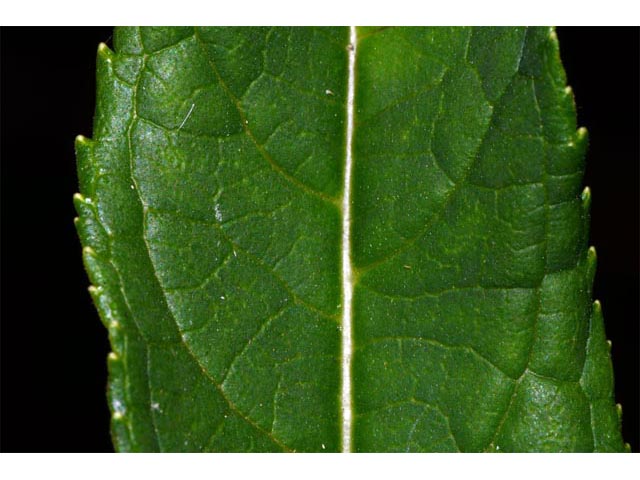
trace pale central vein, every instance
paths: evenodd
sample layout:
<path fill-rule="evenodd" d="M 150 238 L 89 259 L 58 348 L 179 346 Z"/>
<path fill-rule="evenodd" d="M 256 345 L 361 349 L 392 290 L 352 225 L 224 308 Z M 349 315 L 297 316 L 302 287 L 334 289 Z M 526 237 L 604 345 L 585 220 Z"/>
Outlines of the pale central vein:
<path fill-rule="evenodd" d="M 351 390 L 352 350 L 352 314 L 353 276 L 350 251 L 351 247 L 351 183 L 352 161 L 352 143 L 354 127 L 355 68 L 356 50 L 357 46 L 356 29 L 353 25 L 350 30 L 348 69 L 347 123 L 346 142 L 346 156 L 344 170 L 344 182 L 342 204 L 342 295 L 343 299 L 342 312 L 342 396 L 341 400 L 342 418 L 342 453 L 349 453 L 351 449 L 352 425 L 352 395 Z"/>

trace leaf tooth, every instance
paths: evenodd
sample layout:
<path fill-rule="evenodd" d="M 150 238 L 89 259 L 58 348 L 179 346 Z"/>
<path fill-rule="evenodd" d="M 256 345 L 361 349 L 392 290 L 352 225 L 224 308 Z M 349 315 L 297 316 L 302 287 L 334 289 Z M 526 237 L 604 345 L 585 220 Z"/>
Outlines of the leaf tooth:
<path fill-rule="evenodd" d="M 577 150 L 576 155 L 582 156 L 586 153 L 586 149 L 588 141 L 588 130 L 584 127 L 579 127 L 574 134 L 567 144 L 570 147 Z"/>
<path fill-rule="evenodd" d="M 595 276 L 597 264 L 597 255 L 595 247 L 591 246 L 587 252 L 587 279 L 589 284 L 593 284 Z"/>
<path fill-rule="evenodd" d="M 588 131 L 586 127 L 580 127 L 576 130 L 574 143 L 576 147 L 580 148 L 582 153 L 582 150 L 586 150 L 588 139 Z"/>
<path fill-rule="evenodd" d="M 106 61 L 108 62 L 112 60 L 115 55 L 115 53 L 103 42 L 101 42 L 98 47 L 98 55 Z"/>
<path fill-rule="evenodd" d="M 124 448 L 130 450 L 131 439 L 132 435 L 129 422 L 125 421 L 126 410 L 125 403 L 125 398 L 122 381 L 124 377 L 124 367 L 122 362 L 117 362 L 109 361 L 108 365 L 110 377 L 108 396 L 110 409 L 112 413 L 111 420 L 111 424 L 112 434 L 117 443 L 120 450 Z"/>
<path fill-rule="evenodd" d="M 584 246 L 588 245 L 589 238 L 590 220 L 590 213 L 592 198 L 590 187 L 586 186 L 583 190 L 580 196 L 581 202 L 580 206 L 581 208 L 582 230 L 582 239 L 581 241 Z M 593 282 L 593 278 L 591 278 L 591 282 Z M 593 253 L 595 254 L 595 249 Z"/>
<path fill-rule="evenodd" d="M 86 197 L 80 193 L 75 193 L 73 196 L 73 201 L 77 211 L 80 216 L 83 217 L 94 214 L 94 212 L 92 199 L 90 197 Z"/>
<path fill-rule="evenodd" d="M 115 306 L 113 302 L 105 293 L 102 287 L 97 287 L 93 285 L 89 287 L 89 292 L 97 307 L 101 314 L 101 318 L 104 324 L 109 330 L 111 335 L 115 337 L 118 335 L 120 327 L 118 320 L 119 317 Z M 115 347 L 116 342 L 112 343 Z"/>
<path fill-rule="evenodd" d="M 101 320 L 104 326 L 109 330 L 109 334 L 114 351 L 119 354 L 122 353 L 123 345 L 121 337 L 120 324 L 118 320 L 122 316 L 116 302 L 102 287 L 102 285 L 108 285 L 113 282 L 109 280 L 110 272 L 108 263 L 104 262 L 91 246 L 87 246 L 83 248 L 83 257 L 90 279 L 93 284 L 89 288 L 89 292 L 100 315 Z"/>
<path fill-rule="evenodd" d="M 601 316 L 602 314 L 602 308 L 601 303 L 599 300 L 595 300 L 593 303 L 593 311 L 594 315 Z"/>
<path fill-rule="evenodd" d="M 83 244 L 90 247 L 92 249 L 87 251 L 83 250 L 83 256 L 92 256 L 104 259 L 110 256 L 109 236 L 98 219 L 98 214 L 95 203 L 92 199 L 81 194 L 75 194 L 73 200 L 78 216 L 74 221 L 74 224 Z M 93 283 L 101 284 L 98 281 Z"/>
<path fill-rule="evenodd" d="M 115 351 L 111 351 L 107 356 L 107 364 L 109 371 L 115 373 L 123 368 L 122 361 L 122 355 Z M 117 388 L 114 396 L 117 397 L 118 395 Z"/>
<path fill-rule="evenodd" d="M 111 425 L 112 436 L 115 444 L 118 451 L 134 451 L 133 441 L 131 429 L 131 422 L 122 411 L 115 411 L 113 407 L 116 396 L 113 380 L 116 374 L 110 371 L 110 378 L 111 378 L 109 386 L 110 390 L 109 396 L 111 400 L 110 403 L 110 408 L 112 412 Z M 120 375 L 124 375 L 124 373 L 119 373 Z"/>
<path fill-rule="evenodd" d="M 590 189 L 587 185 L 583 190 L 581 194 L 582 206 L 583 204 L 583 209 L 587 212 L 589 211 L 591 203 L 591 191 Z"/>
<path fill-rule="evenodd" d="M 81 134 L 80 134 L 75 137 L 75 141 L 76 149 L 79 145 L 81 147 L 86 146 L 90 146 L 94 143 L 93 140 Z"/>
<path fill-rule="evenodd" d="M 95 173 L 92 159 L 95 142 L 82 135 L 78 135 L 75 139 L 74 145 L 78 169 L 78 175 L 80 190 L 86 193 L 93 194 L 94 189 L 93 188 Z"/>
<path fill-rule="evenodd" d="M 131 437 L 130 426 L 128 422 L 124 422 L 127 410 L 127 404 L 125 390 L 123 379 L 125 378 L 125 368 L 121 355 L 115 352 L 110 352 L 107 357 L 107 363 L 110 377 L 108 395 L 110 409 L 112 413 L 112 430 L 118 443 L 122 443 L 129 444 Z"/>
<path fill-rule="evenodd" d="M 74 145 L 76 153 L 76 155 L 82 154 L 91 149 L 95 142 L 91 139 L 80 134 L 75 137 L 74 141 Z"/>

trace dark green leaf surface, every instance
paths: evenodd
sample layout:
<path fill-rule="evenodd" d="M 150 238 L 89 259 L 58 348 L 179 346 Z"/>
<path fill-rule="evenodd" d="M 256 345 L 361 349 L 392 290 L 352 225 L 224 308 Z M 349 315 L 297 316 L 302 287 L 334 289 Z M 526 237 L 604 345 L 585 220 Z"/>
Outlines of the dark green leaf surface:
<path fill-rule="evenodd" d="M 341 249 L 347 127 L 349 28 L 276 28 L 128 29 L 115 30 L 115 54 L 102 45 L 98 57 L 98 97 L 93 140 L 79 138 L 77 146 L 81 194 L 76 197 L 85 262 L 92 282 L 91 292 L 112 340 L 109 393 L 115 446 L 123 451 L 342 451 L 341 383 L 343 307 Z M 613 398 L 611 366 L 599 305 L 590 303 L 596 253 L 587 249 L 589 193 L 580 191 L 586 132 L 576 129 L 572 94 L 566 87 L 554 33 L 548 29 L 379 28 L 357 30 L 351 212 L 351 265 L 353 272 L 352 450 L 357 451 L 618 451 L 624 448 Z"/>

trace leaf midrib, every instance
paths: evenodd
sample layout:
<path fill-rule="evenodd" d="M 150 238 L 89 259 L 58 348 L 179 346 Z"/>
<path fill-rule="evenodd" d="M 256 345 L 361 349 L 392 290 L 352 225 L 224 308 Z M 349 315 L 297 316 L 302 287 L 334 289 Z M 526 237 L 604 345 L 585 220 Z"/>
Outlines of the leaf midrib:
<path fill-rule="evenodd" d="M 341 216 L 342 215 L 341 249 L 342 267 L 341 271 L 342 289 L 342 315 L 341 319 L 342 343 L 342 367 L 341 371 L 342 389 L 341 397 L 342 427 L 342 453 L 351 453 L 352 435 L 352 380 L 351 376 L 353 348 L 352 341 L 352 301 L 354 285 L 353 278 L 353 267 L 351 259 L 351 183 L 353 148 L 355 84 L 355 66 L 357 47 L 357 34 L 355 26 L 351 26 L 348 47 L 348 77 L 347 112 L 344 173 Z"/>

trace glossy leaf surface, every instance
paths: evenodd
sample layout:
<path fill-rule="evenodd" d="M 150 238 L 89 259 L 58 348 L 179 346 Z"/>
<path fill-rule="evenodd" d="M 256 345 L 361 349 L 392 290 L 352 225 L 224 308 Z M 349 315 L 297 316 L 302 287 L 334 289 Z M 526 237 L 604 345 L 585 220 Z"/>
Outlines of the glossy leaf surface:
<path fill-rule="evenodd" d="M 98 95 L 93 141 L 80 138 L 77 143 L 81 195 L 76 197 L 85 262 L 93 285 L 91 292 L 112 340 L 109 393 L 115 446 L 122 451 L 339 451 L 343 449 L 342 344 L 344 340 L 341 247 L 348 131 L 349 29 L 337 28 L 117 29 L 114 52 L 99 48 Z M 580 191 L 586 132 L 576 129 L 572 94 L 566 88 L 555 36 L 549 29 L 382 28 L 357 30 L 352 143 L 350 253 L 353 276 L 351 437 L 352 451 L 615 451 L 624 449 L 613 399 L 611 366 L 599 307 L 590 302 L 595 253 L 587 250 L 589 193 Z"/>

